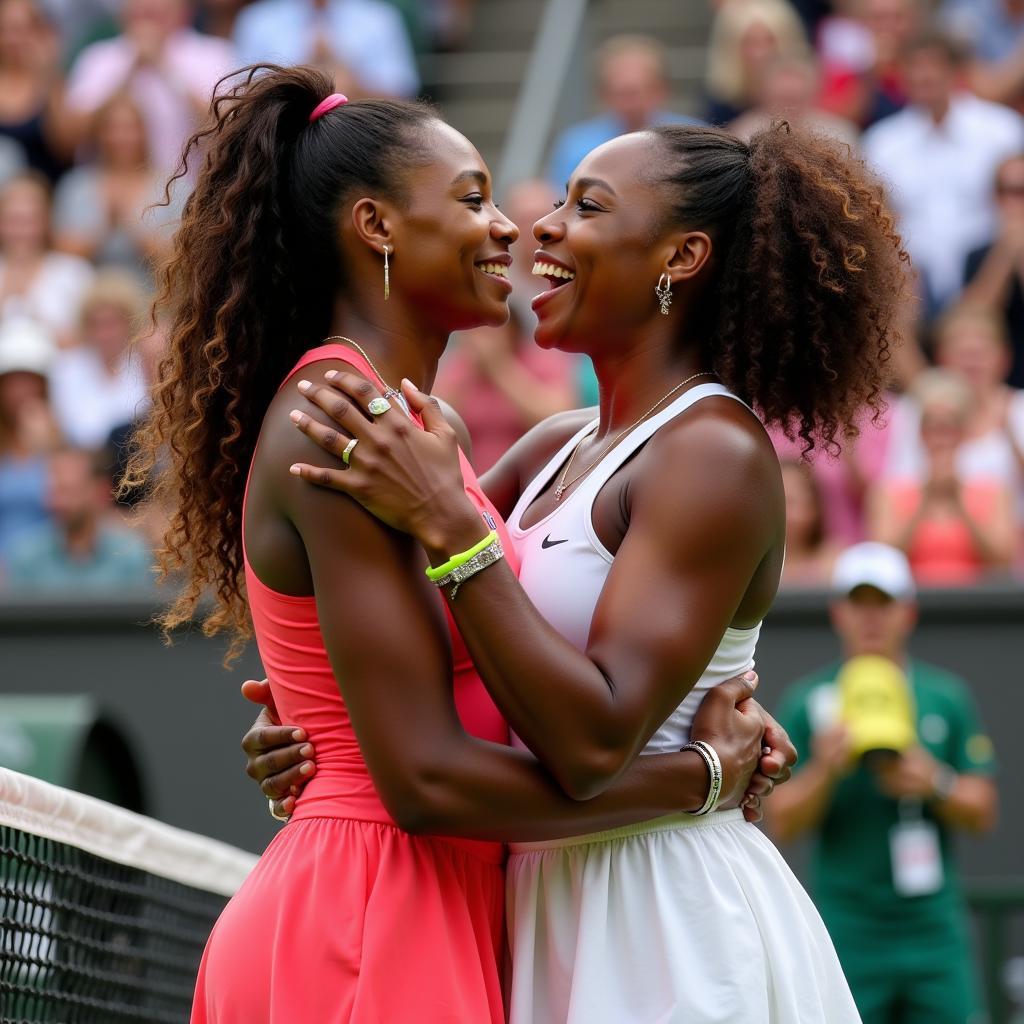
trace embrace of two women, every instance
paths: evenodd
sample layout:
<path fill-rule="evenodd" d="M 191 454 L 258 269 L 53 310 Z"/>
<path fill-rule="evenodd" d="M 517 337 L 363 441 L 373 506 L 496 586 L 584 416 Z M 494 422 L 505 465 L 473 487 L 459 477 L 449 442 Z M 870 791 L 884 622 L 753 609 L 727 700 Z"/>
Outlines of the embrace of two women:
<path fill-rule="evenodd" d="M 258 67 L 214 102 L 214 117 L 185 153 L 203 156 L 162 283 L 170 343 L 133 467 L 174 510 L 162 563 L 188 580 L 165 623 L 184 621 L 209 589 L 217 599 L 205 625 L 244 640 L 251 617 L 273 707 L 248 737 L 252 771 L 289 819 L 215 925 L 199 972 L 193 1024 L 413 1024 L 767 1024 L 845 1024 L 859 1019 L 831 943 L 813 905 L 755 822 L 761 799 L 787 777 L 796 752 L 753 697 L 755 642 L 778 585 L 784 554 L 784 504 L 779 465 L 762 423 L 780 424 L 811 447 L 837 448 L 866 405 L 878 410 L 906 261 L 879 186 L 846 151 L 781 126 L 744 142 L 712 128 L 665 127 L 623 136 L 591 152 L 574 171 L 565 201 L 536 223 L 537 345 L 589 356 L 600 381 L 600 407 L 557 415 L 528 432 L 478 481 L 459 419 L 428 396 L 450 333 L 507 318 L 509 248 L 519 232 L 493 202 L 490 173 L 472 144 L 425 105 L 376 100 L 346 103 L 314 69 Z"/>

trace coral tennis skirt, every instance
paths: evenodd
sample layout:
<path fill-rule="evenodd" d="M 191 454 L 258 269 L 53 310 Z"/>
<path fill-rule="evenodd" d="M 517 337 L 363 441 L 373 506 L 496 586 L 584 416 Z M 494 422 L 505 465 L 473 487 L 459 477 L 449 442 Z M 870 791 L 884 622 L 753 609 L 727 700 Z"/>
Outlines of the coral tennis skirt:
<path fill-rule="evenodd" d="M 817 911 L 772 843 L 736 809 L 699 817 L 677 815 L 606 832 L 546 843 L 512 844 L 508 867 L 508 909 L 513 960 L 511 1024 L 852 1024 L 861 1021 L 828 934 Z"/>
<path fill-rule="evenodd" d="M 203 1024 L 504 1024 L 500 969 L 504 952 L 504 873 L 502 864 L 440 839 L 408 835 L 392 825 L 341 818 L 311 817 L 292 821 L 280 831 L 216 923 L 201 963 L 191 1021 Z"/>

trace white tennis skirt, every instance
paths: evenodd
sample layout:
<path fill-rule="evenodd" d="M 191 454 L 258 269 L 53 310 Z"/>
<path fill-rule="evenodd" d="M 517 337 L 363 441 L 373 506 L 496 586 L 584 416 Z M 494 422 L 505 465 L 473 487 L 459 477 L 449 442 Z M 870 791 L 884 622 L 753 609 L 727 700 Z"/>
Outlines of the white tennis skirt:
<path fill-rule="evenodd" d="M 509 1024 L 852 1024 L 860 1019 L 831 941 L 818 912 L 770 840 L 736 809 L 699 817 L 675 815 L 616 830 L 550 842 L 512 844 L 507 873 L 508 912 L 512 963 Z"/>

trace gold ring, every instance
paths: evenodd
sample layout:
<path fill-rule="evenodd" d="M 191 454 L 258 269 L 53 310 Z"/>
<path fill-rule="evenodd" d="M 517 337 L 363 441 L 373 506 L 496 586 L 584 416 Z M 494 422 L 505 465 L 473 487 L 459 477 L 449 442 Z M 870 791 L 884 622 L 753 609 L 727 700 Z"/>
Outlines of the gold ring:
<path fill-rule="evenodd" d="M 352 438 L 346 446 L 341 455 L 341 460 L 346 466 L 350 465 L 351 455 L 358 442 L 358 438 Z"/>

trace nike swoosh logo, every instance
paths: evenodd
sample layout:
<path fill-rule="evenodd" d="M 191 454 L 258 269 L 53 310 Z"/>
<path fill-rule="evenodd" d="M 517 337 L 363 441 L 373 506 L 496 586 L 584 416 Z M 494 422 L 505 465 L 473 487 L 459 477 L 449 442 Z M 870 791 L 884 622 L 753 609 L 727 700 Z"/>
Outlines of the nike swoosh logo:
<path fill-rule="evenodd" d="M 542 540 L 542 549 L 547 549 L 568 542 L 568 538 L 559 540 L 552 541 L 549 535 Z"/>

